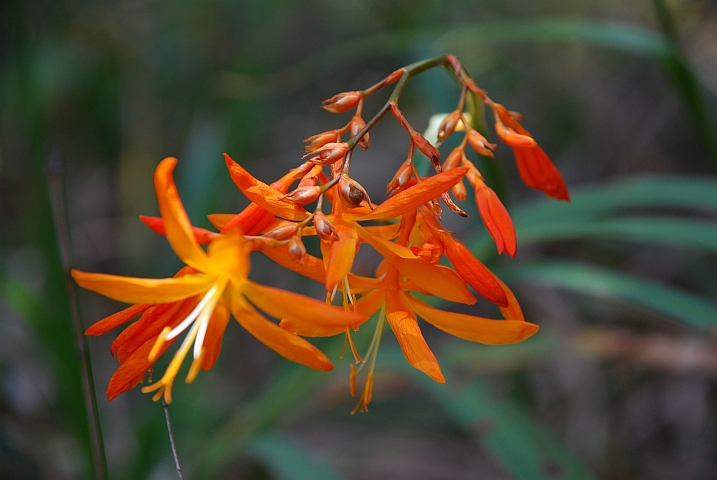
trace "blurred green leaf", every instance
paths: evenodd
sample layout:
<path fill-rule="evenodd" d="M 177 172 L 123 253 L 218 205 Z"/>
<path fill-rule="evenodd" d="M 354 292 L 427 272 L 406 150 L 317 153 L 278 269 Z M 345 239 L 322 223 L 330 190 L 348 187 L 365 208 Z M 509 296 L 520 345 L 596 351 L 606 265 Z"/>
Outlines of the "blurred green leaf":
<path fill-rule="evenodd" d="M 266 434 L 256 437 L 248 444 L 246 450 L 249 455 L 262 461 L 268 469 L 282 479 L 291 480 L 341 480 L 345 478 L 327 464 L 315 458 L 312 453 L 293 442 L 275 435 Z"/>
<path fill-rule="evenodd" d="M 693 327 L 700 329 L 713 329 L 717 324 L 717 309 L 704 298 L 678 289 L 603 268 L 585 264 L 557 261 L 546 261 L 530 265 L 501 269 L 495 273 L 507 282 L 528 281 L 562 288 L 593 297 L 629 301 L 649 308 L 669 317 L 677 319 Z"/>
<path fill-rule="evenodd" d="M 549 433 L 538 425 L 518 406 L 508 400 L 494 398 L 485 383 L 474 379 L 464 386 L 460 387 L 446 375 L 448 385 L 438 384 L 408 364 L 399 349 L 386 347 L 381 353 L 381 364 L 405 372 L 428 392 L 453 422 L 473 437 L 476 442 L 488 449 L 515 478 L 524 480 L 579 479 L 590 479 L 595 477 L 587 467 L 560 442 L 552 438 Z M 449 374 L 450 362 L 443 361 L 444 373 Z"/>

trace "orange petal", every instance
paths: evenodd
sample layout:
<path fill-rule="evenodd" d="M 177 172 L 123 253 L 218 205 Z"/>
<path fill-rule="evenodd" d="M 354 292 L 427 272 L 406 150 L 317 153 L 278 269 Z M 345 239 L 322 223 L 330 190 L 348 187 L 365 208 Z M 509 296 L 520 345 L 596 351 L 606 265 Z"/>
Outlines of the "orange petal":
<path fill-rule="evenodd" d="M 539 327 L 537 325 L 520 320 L 497 320 L 438 310 L 415 298 L 409 298 L 410 304 L 419 316 L 436 327 L 450 334 L 463 339 L 490 345 L 508 344 L 520 342 L 536 333 Z"/>
<path fill-rule="evenodd" d="M 358 242 L 358 237 L 356 229 L 340 224 L 336 224 L 335 228 L 340 240 L 331 242 L 329 256 L 326 268 L 326 285 L 327 291 L 331 291 L 349 272 L 353 264 L 356 253 Z"/>
<path fill-rule="evenodd" d="M 422 335 L 414 314 L 407 301 L 404 294 L 395 290 L 391 290 L 386 293 L 386 318 L 389 323 L 408 362 L 417 369 L 425 373 L 431 378 L 440 383 L 445 383 L 439 364 Z"/>
<path fill-rule="evenodd" d="M 71 274 L 77 283 L 84 288 L 121 302 L 130 303 L 169 303 L 184 299 L 208 291 L 212 286 L 213 278 L 204 274 L 197 274 L 185 275 L 179 278 L 154 279 L 127 277 L 106 274 L 88 273 L 76 270 L 72 270 Z"/>
<path fill-rule="evenodd" d="M 161 215 L 164 221 L 164 227 L 166 231 L 166 236 L 177 256 L 185 263 L 202 271 L 206 265 L 206 254 L 199 246 L 193 234 L 191 224 L 177 192 L 172 173 L 177 162 L 176 158 L 166 158 L 155 168 L 154 183 Z"/>
<path fill-rule="evenodd" d="M 220 230 L 231 220 L 239 214 L 208 214 L 207 217 L 211 224 L 216 228 Z"/>
<path fill-rule="evenodd" d="M 262 232 L 266 227 L 274 218 L 274 214 L 268 211 L 257 204 L 253 202 L 241 212 L 235 216 L 221 227 L 220 233 L 225 233 L 229 230 L 236 228 L 246 235 L 256 235 Z"/>
<path fill-rule="evenodd" d="M 370 214 L 358 216 L 350 216 L 355 220 L 371 220 L 388 219 L 397 217 L 416 208 L 437 197 L 448 190 L 462 178 L 467 172 L 469 168 L 463 167 L 458 167 L 447 171 L 443 172 L 426 179 L 407 189 L 402 191 L 388 199 L 372 211 Z"/>
<path fill-rule="evenodd" d="M 146 310 L 152 305 L 146 304 L 135 304 L 121 311 L 111 315 L 95 323 L 85 331 L 85 335 L 97 336 L 103 334 L 132 319 Z"/>
<path fill-rule="evenodd" d="M 237 186 L 246 197 L 266 210 L 277 216 L 290 220 L 303 220 L 309 217 L 309 213 L 301 207 L 292 204 L 280 199 L 284 195 L 279 191 L 253 177 L 251 174 L 225 154 L 225 160 L 231 176 Z"/>
<path fill-rule="evenodd" d="M 316 257 L 308 254 L 304 257 L 302 265 L 289 256 L 288 251 L 286 247 L 278 247 L 276 248 L 270 248 L 261 250 L 265 255 L 280 265 L 284 267 L 321 283 L 325 283 L 326 276 L 323 261 Z"/>
<path fill-rule="evenodd" d="M 418 258 L 409 248 L 390 241 L 384 240 L 374 235 L 364 228 L 357 224 L 357 231 L 362 240 L 364 240 L 377 250 L 381 255 L 387 258 L 394 256 L 405 258 L 416 259 Z"/>
<path fill-rule="evenodd" d="M 151 350 L 156 340 L 153 338 L 143 344 L 124 362 L 120 365 L 111 378 L 106 392 L 110 402 L 120 394 L 135 387 L 140 382 L 143 380 L 152 364 L 148 359 Z M 162 354 L 174 343 L 175 339 L 172 339 L 164 344 L 161 348 L 160 355 Z"/>
<path fill-rule="evenodd" d="M 398 236 L 401 226 L 400 222 L 385 225 L 369 226 L 364 226 L 364 229 L 368 231 L 375 236 L 385 240 L 389 240 L 393 239 Z"/>
<path fill-rule="evenodd" d="M 429 263 L 421 259 L 412 259 L 394 258 L 391 262 L 398 271 L 414 283 L 414 284 L 432 294 L 449 301 L 465 304 L 474 304 L 477 300 L 466 287 L 465 282 L 456 272 L 445 266 Z"/>
<path fill-rule="evenodd" d="M 166 231 L 163 218 L 144 216 L 140 215 L 139 218 L 144 224 L 157 233 L 161 235 L 166 235 Z M 195 239 L 200 244 L 209 244 L 218 234 L 202 228 L 192 226 L 191 229 Z"/>
<path fill-rule="evenodd" d="M 251 306 L 238 298 L 234 298 L 231 307 L 232 313 L 239 323 L 256 338 L 270 348 L 291 361 L 295 361 L 311 368 L 326 371 L 332 370 L 333 366 L 329 359 L 320 351 L 308 342 L 300 337 L 293 335 L 275 324 L 270 322 L 262 316 Z"/>
<path fill-rule="evenodd" d="M 361 297 L 356 303 L 356 312 L 366 321 L 378 311 L 385 302 L 385 289 L 380 288 Z"/>
<path fill-rule="evenodd" d="M 329 337 L 345 333 L 346 327 L 327 326 L 297 322 L 287 319 L 282 319 L 279 326 L 292 334 L 304 337 Z"/>
<path fill-rule="evenodd" d="M 496 244 L 498 253 L 502 253 L 504 250 L 512 257 L 516 254 L 517 246 L 516 235 L 512 220 L 504 206 L 493 190 L 488 187 L 484 184 L 476 186 L 475 197 L 480 214 L 487 229 Z"/>
<path fill-rule="evenodd" d="M 565 183 L 560 173 L 548 156 L 539 146 L 534 148 L 514 148 L 517 167 L 522 179 L 527 186 L 543 191 L 546 195 L 559 200 L 570 201 L 570 196 Z"/>
<path fill-rule="evenodd" d="M 494 275 L 494 277 L 498 282 L 501 286 L 505 293 L 508 299 L 508 307 L 500 307 L 500 311 L 505 319 L 525 320 L 523 315 L 522 310 L 514 294 L 501 279 Z"/>
<path fill-rule="evenodd" d="M 219 236 L 209 245 L 208 252 L 209 255 L 206 273 L 218 276 L 228 276 L 237 283 L 241 283 L 248 274 L 250 266 L 248 255 L 244 247 L 245 243 L 243 236 L 238 230 L 234 229 L 225 234 Z"/>
<path fill-rule="evenodd" d="M 242 293 L 257 307 L 268 314 L 276 318 L 287 318 L 295 321 L 330 326 L 353 327 L 361 323 L 362 317 L 357 314 L 344 311 L 337 307 L 329 306 L 317 300 L 294 293 L 271 287 L 260 285 L 246 279 L 242 286 Z"/>
<path fill-rule="evenodd" d="M 230 317 L 229 309 L 223 302 L 219 302 L 216 306 L 209 321 L 208 327 L 203 345 L 204 351 L 201 361 L 201 368 L 206 371 L 210 369 L 215 363 L 220 353 L 222 338 Z"/>
<path fill-rule="evenodd" d="M 441 240 L 446 248 L 446 254 L 459 275 L 472 287 L 481 295 L 490 301 L 504 307 L 508 307 L 508 298 L 490 270 L 486 267 L 476 258 L 471 253 L 460 241 L 453 239 L 446 231 L 440 234 Z"/>

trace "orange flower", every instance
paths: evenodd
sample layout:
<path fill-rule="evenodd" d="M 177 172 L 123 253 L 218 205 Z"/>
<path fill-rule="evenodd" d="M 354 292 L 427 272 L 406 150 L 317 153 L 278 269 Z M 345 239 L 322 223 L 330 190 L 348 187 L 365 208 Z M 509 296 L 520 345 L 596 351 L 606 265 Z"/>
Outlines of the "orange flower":
<path fill-rule="evenodd" d="M 505 307 L 502 311 L 507 320 L 496 320 L 455 313 L 436 309 L 412 296 L 411 291 L 437 296 L 445 300 L 466 304 L 475 303 L 476 299 L 467 289 L 462 278 L 448 267 L 429 263 L 417 257 L 405 246 L 415 223 L 416 216 L 413 212 L 404 216 L 401 227 L 401 235 L 395 243 L 384 240 L 364 230 L 360 236 L 386 258 L 386 273 L 381 280 L 356 277 L 349 281 L 353 290 L 362 292 L 362 297 L 356 302 L 355 309 L 366 321 L 377 312 L 381 311 L 373 340 L 368 352 L 369 370 L 365 386 L 357 408 L 365 411 L 371 399 L 374 367 L 384 320 L 390 325 L 409 364 L 441 384 L 445 381 L 437 360 L 425 341 L 417 321 L 417 315 L 438 328 L 460 338 L 487 344 L 505 344 L 519 342 L 531 336 L 538 330 L 538 326 L 524 321 L 520 308 L 510 290 L 499 280 L 495 280 L 506 298 Z M 343 333 L 340 328 L 301 324 L 285 318 L 280 325 L 293 333 L 304 336 L 331 336 Z M 352 391 L 355 390 L 355 370 L 352 369 Z"/>
<path fill-rule="evenodd" d="M 119 313 L 109 317 L 88 330 L 87 334 L 99 334 L 144 312 L 142 318 L 123 332 L 124 340 L 116 349 L 131 343 L 119 360 L 124 362 L 113 378 L 108 394 L 110 399 L 139 382 L 147 370 L 181 333 L 188 332 L 161 379 L 153 384 L 143 388 L 143 392 L 157 391 L 153 400 L 163 397 L 167 403 L 171 402 L 171 388 L 181 365 L 191 348 L 194 358 L 187 379 L 190 383 L 197 375 L 199 368 L 207 369 L 214 363 L 230 311 L 241 325 L 265 344 L 287 358 L 313 368 L 327 371 L 333 368 L 331 362 L 314 346 L 264 318 L 255 307 L 276 318 L 289 318 L 296 322 L 329 326 L 352 327 L 362 320 L 359 315 L 345 312 L 304 296 L 257 284 L 247 278 L 250 267 L 247 248 L 242 236 L 235 229 L 213 240 L 206 252 L 199 247 L 189 220 L 178 196 L 172 175 L 177 160 L 169 158 L 161 162 L 155 173 L 155 187 L 167 238 L 175 252 L 188 266 L 175 277 L 167 279 L 148 279 L 89 273 L 73 270 L 72 274 L 79 285 L 119 301 L 137 304 Z"/>

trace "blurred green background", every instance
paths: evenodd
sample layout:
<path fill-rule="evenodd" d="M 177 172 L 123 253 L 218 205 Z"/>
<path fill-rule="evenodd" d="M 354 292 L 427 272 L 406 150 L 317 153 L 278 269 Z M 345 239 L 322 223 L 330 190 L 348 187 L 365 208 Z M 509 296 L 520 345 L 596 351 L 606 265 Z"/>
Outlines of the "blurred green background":
<path fill-rule="evenodd" d="M 205 214 L 237 212 L 246 202 L 227 176 L 221 154 L 225 151 L 266 182 L 298 163 L 303 138 L 347 122 L 318 108 L 322 100 L 342 91 L 365 88 L 402 65 L 444 53 L 455 53 L 490 97 L 525 115 L 526 125 L 562 171 L 573 196 L 572 204 L 559 204 L 520 184 L 509 148 L 499 147 L 496 161 L 483 164 L 513 215 L 520 243 L 516 259 L 498 258 L 471 202 L 468 221 L 445 215 L 450 227 L 515 290 L 529 320 L 542 326 L 537 336 L 517 346 L 486 347 L 451 338 L 422 324 L 448 379 L 440 386 L 407 366 L 391 334 L 383 339 L 370 413 L 350 416 L 355 400 L 348 395 L 348 359 L 340 360 L 341 338 L 318 343 L 337 364 L 332 374 L 316 373 L 286 362 L 234 324 L 228 328 L 218 365 L 189 386 L 178 382 L 170 409 L 180 458 L 187 479 L 704 479 L 717 477 L 717 303 L 717 148 L 715 124 L 717 84 L 717 2 L 704 0 L 622 2 L 614 0 L 355 1 L 66 1 L 8 0 L 0 9 L 0 479 L 91 479 L 90 442 L 69 307 L 48 192 L 47 158 L 61 158 L 72 266 L 89 271 L 153 277 L 171 275 L 180 264 L 165 241 L 140 224 L 138 214 L 157 215 L 151 172 L 163 157 L 177 156 L 177 186 L 194 224 L 209 228 Z M 88 340 L 111 479 L 176 479 L 161 406 L 135 389 L 108 403 L 103 392 L 117 363 L 109 354 L 113 333 Z M 401 128 L 388 118 L 372 132 L 372 148 L 355 159 L 353 173 L 377 201 L 405 154 L 407 139 Z M 446 72 L 436 71 L 413 80 L 400 102 L 411 123 L 421 131 L 431 115 L 453 109 L 459 92 Z M 251 278 L 322 298 L 323 286 L 293 276 L 256 256 Z M 122 308 L 119 304 L 87 292 L 78 293 L 84 327 Z M 364 111 L 368 117 L 385 99 L 370 99 Z M 367 254 L 357 271 L 371 271 L 373 258 Z M 482 301 L 473 314 L 496 314 Z"/>

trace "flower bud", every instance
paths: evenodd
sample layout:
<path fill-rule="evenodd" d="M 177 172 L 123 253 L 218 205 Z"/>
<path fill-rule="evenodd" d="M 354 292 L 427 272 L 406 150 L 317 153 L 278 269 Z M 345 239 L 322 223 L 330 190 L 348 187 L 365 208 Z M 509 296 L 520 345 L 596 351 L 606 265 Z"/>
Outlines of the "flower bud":
<path fill-rule="evenodd" d="M 496 148 L 496 144 L 493 144 L 487 141 L 487 139 L 476 130 L 470 130 L 468 133 L 468 141 L 475 151 L 481 155 L 485 156 L 494 157 L 492 150 Z"/>
<path fill-rule="evenodd" d="M 414 255 L 430 263 L 435 264 L 440 260 L 443 255 L 445 249 L 440 242 L 438 244 L 432 243 L 425 243 L 420 247 L 411 246 L 410 249 Z"/>
<path fill-rule="evenodd" d="M 342 175 L 338 183 L 338 188 L 339 196 L 345 205 L 350 208 L 358 208 L 365 199 L 370 203 L 370 200 L 368 194 L 362 186 L 357 182 L 350 178 L 346 175 Z"/>
<path fill-rule="evenodd" d="M 459 110 L 455 110 L 448 115 L 447 115 L 440 125 L 438 131 L 437 138 L 438 142 L 442 142 L 453 133 L 456 127 L 461 120 L 461 113 Z"/>
<path fill-rule="evenodd" d="M 351 121 L 349 127 L 349 131 L 352 138 L 356 136 L 365 126 L 365 122 L 362 118 L 358 116 L 354 116 Z M 368 131 L 366 132 L 359 141 L 357 145 L 365 150 L 368 149 L 370 140 Z"/>
<path fill-rule="evenodd" d="M 317 165 L 327 165 L 332 164 L 339 160 L 344 158 L 344 157 L 349 150 L 348 143 L 328 143 L 314 152 L 318 155 L 309 159 L 309 161 Z M 305 155 L 301 158 L 305 158 L 312 153 Z"/>
<path fill-rule="evenodd" d="M 317 212 L 314 216 L 314 225 L 318 236 L 323 240 L 330 241 L 334 241 L 339 239 L 338 234 L 335 229 L 333 225 L 326 217 L 322 212 Z"/>
<path fill-rule="evenodd" d="M 443 170 L 446 171 L 451 169 L 460 166 L 465 157 L 464 149 L 459 146 L 454 149 L 448 156 L 444 162 L 443 166 Z"/>
<path fill-rule="evenodd" d="M 465 185 L 461 179 L 459 182 L 455 184 L 452 188 L 452 192 L 455 197 L 460 201 L 464 201 L 467 197 L 467 191 Z"/>
<path fill-rule="evenodd" d="M 314 201 L 318 198 L 321 193 L 321 187 L 317 186 L 304 186 L 298 188 L 291 192 L 279 198 L 280 199 L 293 204 L 300 205 L 305 205 Z"/>
<path fill-rule="evenodd" d="M 318 177 L 322 174 L 322 167 L 318 165 L 313 165 L 313 168 L 301 178 L 297 188 L 317 185 L 318 181 Z"/>
<path fill-rule="evenodd" d="M 271 238 L 277 240 L 286 240 L 297 234 L 298 228 L 298 224 L 291 222 L 283 222 L 282 224 L 268 232 L 263 234 L 264 237 Z"/>
<path fill-rule="evenodd" d="M 295 261 L 302 264 L 306 255 L 306 249 L 300 236 L 296 235 L 289 240 L 287 247 L 289 256 Z"/>
<path fill-rule="evenodd" d="M 533 138 L 527 135 L 520 134 L 516 133 L 511 129 L 507 127 L 499 120 L 495 122 L 495 129 L 497 135 L 503 143 L 514 148 L 533 148 L 537 146 L 537 144 Z"/>
<path fill-rule="evenodd" d="M 304 139 L 304 142 L 310 143 L 302 148 L 307 152 L 313 152 L 330 142 L 336 142 L 339 137 L 338 130 L 333 130 L 325 132 Z"/>
<path fill-rule="evenodd" d="M 361 99 L 360 93 L 357 91 L 351 91 L 338 94 L 322 102 L 322 108 L 333 113 L 340 113 L 345 112 L 355 107 Z"/>
<path fill-rule="evenodd" d="M 399 168 L 391 181 L 387 187 L 387 194 L 389 197 L 397 192 L 402 190 L 409 185 L 412 175 L 411 161 L 407 159 Z"/>
<path fill-rule="evenodd" d="M 435 169 L 439 172 L 441 171 L 440 164 L 440 154 L 438 150 L 421 134 L 414 131 L 411 135 L 412 141 L 416 147 L 427 157 L 430 159 Z"/>

